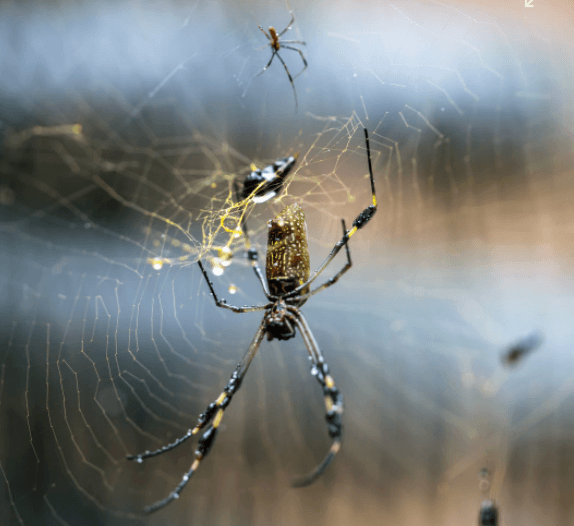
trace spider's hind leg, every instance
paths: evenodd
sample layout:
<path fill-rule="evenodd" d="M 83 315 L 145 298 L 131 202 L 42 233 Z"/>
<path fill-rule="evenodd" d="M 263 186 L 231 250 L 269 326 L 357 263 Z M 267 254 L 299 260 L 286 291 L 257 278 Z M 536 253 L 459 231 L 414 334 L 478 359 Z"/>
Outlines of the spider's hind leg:
<path fill-rule="evenodd" d="M 304 64 L 303 68 L 299 73 L 292 77 L 294 81 L 297 78 L 307 69 L 308 65 L 304 55 L 303 55 L 302 51 L 294 47 L 288 46 L 283 44 L 282 47 L 286 49 L 292 50 L 298 52 Z M 305 44 L 305 42 L 296 42 L 301 44 Z M 292 41 L 295 42 L 297 41 Z"/>
<path fill-rule="evenodd" d="M 273 50 L 271 58 L 267 65 L 258 73 L 255 76 L 254 74 L 254 78 L 264 73 L 270 66 L 274 58 L 277 53 L 275 50 Z"/>

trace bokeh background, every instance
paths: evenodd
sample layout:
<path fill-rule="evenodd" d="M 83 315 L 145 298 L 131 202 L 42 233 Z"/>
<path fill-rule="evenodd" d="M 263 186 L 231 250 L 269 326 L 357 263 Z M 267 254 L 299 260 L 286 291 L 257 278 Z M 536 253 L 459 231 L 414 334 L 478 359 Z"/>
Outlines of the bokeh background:
<path fill-rule="evenodd" d="M 568 1 L 444 1 L 356 2 L 1 2 L 0 22 L 0 525 L 266 525 L 319 524 L 474 525 L 483 499 L 495 500 L 504 526 L 570 525 L 574 522 L 574 400 L 572 251 L 574 247 L 573 184 L 573 9 Z M 298 201 L 307 215 L 312 267 L 316 268 L 340 236 L 340 217 L 350 222 L 370 201 L 363 127 L 369 128 L 379 206 L 376 217 L 350 243 L 354 266 L 337 285 L 310 299 L 303 309 L 345 399 L 343 450 L 319 481 L 307 489 L 291 489 L 290 480 L 312 468 L 329 448 L 321 391 L 311 376 L 302 340 L 265 342 L 225 416 L 216 445 L 176 503 L 147 518 L 140 510 L 168 494 L 191 464 L 195 442 L 140 464 L 126 462 L 125 455 L 157 448 L 183 434 L 221 390 L 255 334 L 260 314 L 236 315 L 215 307 L 195 263 L 202 256 L 220 294 L 236 305 L 261 303 L 264 297 L 244 257 L 244 239 L 233 235 L 242 208 L 234 205 L 233 180 L 297 151 L 300 159 L 279 198 L 251 209 L 248 219 L 253 244 L 264 254 L 266 221 L 288 204 Z M 285 28 L 292 9 L 296 22 L 284 37 L 300 41 L 310 67 L 295 81 L 299 110 L 286 74 L 278 60 L 258 78 L 271 53 L 258 26 Z M 280 51 L 292 75 L 303 67 L 297 52 Z M 508 364 L 508 352 L 531 344 L 532 350 Z M 333 262 L 331 276 L 345 263 L 342 257 Z"/>

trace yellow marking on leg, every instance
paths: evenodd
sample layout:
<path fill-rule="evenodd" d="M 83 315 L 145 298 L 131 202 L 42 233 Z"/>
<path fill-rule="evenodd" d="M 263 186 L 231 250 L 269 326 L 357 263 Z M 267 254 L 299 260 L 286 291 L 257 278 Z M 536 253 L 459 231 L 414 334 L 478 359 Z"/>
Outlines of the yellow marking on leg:
<path fill-rule="evenodd" d="M 327 412 L 332 410 L 334 404 L 331 398 L 326 396 L 324 399 L 325 399 L 325 404 Z"/>
<path fill-rule="evenodd" d="M 335 454 L 340 450 L 341 444 L 341 443 L 337 441 L 337 442 L 334 443 L 331 448 L 331 452 Z"/>
<path fill-rule="evenodd" d="M 193 463 L 192 462 L 191 470 L 195 471 L 199 466 L 201 461 L 200 459 L 195 459 Z"/>
<path fill-rule="evenodd" d="M 358 228 L 356 226 L 354 227 L 348 232 L 347 237 L 350 238 L 353 234 L 357 232 Z"/>
<path fill-rule="evenodd" d="M 377 202 L 376 197 L 373 193 L 372 199 L 373 197 L 373 206 L 376 207 L 377 207 Z"/>
<path fill-rule="evenodd" d="M 216 399 L 215 404 L 217 405 L 221 405 L 222 401 L 223 402 L 227 395 L 225 392 L 222 392 L 218 398 Z"/>
<path fill-rule="evenodd" d="M 325 380 L 326 386 L 330 389 L 334 387 L 335 385 L 333 378 L 329 375 L 327 375 L 326 377 L 325 375 Z"/>
<path fill-rule="evenodd" d="M 216 428 L 220 425 L 222 419 L 224 414 L 224 409 L 222 409 L 220 408 L 216 414 L 216 415 L 213 422 L 213 427 Z"/>

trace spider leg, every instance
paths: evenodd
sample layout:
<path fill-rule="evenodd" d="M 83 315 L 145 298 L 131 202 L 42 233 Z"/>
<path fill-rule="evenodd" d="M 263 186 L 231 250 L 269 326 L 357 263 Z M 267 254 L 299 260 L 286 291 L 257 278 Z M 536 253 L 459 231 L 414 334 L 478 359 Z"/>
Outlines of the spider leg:
<path fill-rule="evenodd" d="M 271 58 L 267 65 L 262 69 L 262 71 L 255 75 L 254 74 L 254 78 L 260 75 L 266 71 L 268 69 L 272 62 L 277 52 L 274 50 L 273 49 Z"/>
<path fill-rule="evenodd" d="M 215 292 L 213 287 L 213 283 L 210 281 L 201 261 L 202 260 L 198 260 L 198 264 L 205 279 L 209 287 L 211 293 L 217 306 L 231 310 L 234 312 L 239 313 L 259 311 L 265 310 L 271 306 L 270 304 L 266 305 L 258 306 L 250 306 L 239 307 L 227 304 L 226 300 L 224 299 L 219 300 Z"/>
<path fill-rule="evenodd" d="M 271 295 L 269 290 L 268 285 L 264 277 L 261 269 L 258 263 L 259 255 L 255 248 L 249 247 L 248 249 L 247 256 L 252 265 L 254 271 L 260 282 L 267 299 L 273 301 L 277 299 L 275 296 Z"/>
<path fill-rule="evenodd" d="M 252 248 L 248 234 L 248 230 L 244 212 L 241 222 L 241 228 L 243 232 L 247 249 L 247 257 L 251 263 L 257 277 L 261 284 L 266 297 L 270 300 L 274 300 L 276 298 L 270 295 L 267 283 L 264 278 L 261 270 L 258 264 L 259 255 L 256 249 Z M 237 183 L 237 179 L 234 179 L 234 188 L 236 200 L 238 203 L 242 200 L 240 198 L 239 187 Z"/>
<path fill-rule="evenodd" d="M 289 46 L 282 45 L 283 48 L 288 49 L 295 51 L 297 51 L 300 55 L 304 64 L 304 68 L 296 75 L 292 78 L 295 79 L 299 77 L 307 68 L 308 66 L 307 62 L 301 50 L 298 49 L 293 47 Z"/>
<path fill-rule="evenodd" d="M 283 31 L 278 34 L 278 37 L 280 37 L 291 28 L 295 20 L 294 14 L 291 10 L 292 19 L 291 17 L 291 20 L 287 26 Z"/>
<path fill-rule="evenodd" d="M 185 435 L 171 443 L 163 447 L 151 452 L 147 450 L 144 454 L 131 455 L 127 455 L 126 458 L 128 460 L 135 461 L 140 464 L 145 459 L 157 456 L 172 450 L 184 442 L 188 439 L 195 433 L 190 429 Z"/>
<path fill-rule="evenodd" d="M 258 27 L 271 42 L 273 41 L 272 37 L 263 29 L 261 25 L 258 26 Z"/>
<path fill-rule="evenodd" d="M 346 245 L 350 237 L 367 224 L 377 211 L 377 201 L 375 192 L 374 179 L 371 160 L 369 138 L 367 129 L 364 128 L 369 170 L 372 195 L 372 204 L 363 210 L 356 218 L 353 222 L 353 227 L 342 236 L 341 240 L 337 242 L 331 252 L 318 269 L 314 273 L 311 278 L 284 296 L 287 299 L 298 295 L 302 290 L 310 285 L 324 270 L 331 262 L 341 249 L 342 247 Z"/>
<path fill-rule="evenodd" d="M 275 53 L 283 65 L 288 76 L 288 77 L 293 89 L 295 100 L 295 113 L 297 113 L 298 109 L 298 101 L 293 79 L 287 67 L 287 66 L 283 60 L 280 56 L 278 52 Z"/>
<path fill-rule="evenodd" d="M 317 379 L 323 390 L 326 412 L 326 417 L 329 435 L 333 439 L 331 447 L 321 463 L 310 473 L 293 481 L 292 487 L 304 487 L 313 483 L 325 470 L 332 461 L 340 449 L 342 438 L 343 397 L 329 373 L 329 367 L 325 362 L 317 343 L 305 319 L 298 309 L 290 306 L 289 310 L 293 315 L 294 320 L 305 342 L 312 361 L 311 374 Z"/>
<path fill-rule="evenodd" d="M 306 45 L 306 43 L 305 41 L 295 40 L 281 40 L 280 43 L 281 45 L 286 44 L 297 44 Z"/>
<path fill-rule="evenodd" d="M 347 259 L 345 266 L 334 276 L 324 283 L 313 290 L 304 295 L 298 296 L 298 301 L 306 300 L 310 297 L 335 284 L 345 272 L 347 272 L 352 266 L 352 262 L 350 254 L 349 243 L 345 243 Z M 343 235 L 345 235 L 347 231 L 344 219 L 342 219 Z"/>
<path fill-rule="evenodd" d="M 265 324 L 263 320 L 251 344 L 223 391 L 216 400 L 207 407 L 206 411 L 199 416 L 197 426 L 187 434 L 195 434 L 208 424 L 212 423 L 199 440 L 194 460 L 190 468 L 183 477 L 179 485 L 164 499 L 144 508 L 144 513 L 149 514 L 162 508 L 172 501 L 177 499 L 193 474 L 210 451 L 216 438 L 218 429 L 226 409 L 230 403 L 234 394 L 238 391 L 251 362 L 256 354 L 265 335 Z M 142 456 L 135 456 L 136 460 L 148 457 Z M 176 446 L 171 447 L 167 446 L 166 451 Z M 155 456 L 151 454 L 147 456 Z"/>

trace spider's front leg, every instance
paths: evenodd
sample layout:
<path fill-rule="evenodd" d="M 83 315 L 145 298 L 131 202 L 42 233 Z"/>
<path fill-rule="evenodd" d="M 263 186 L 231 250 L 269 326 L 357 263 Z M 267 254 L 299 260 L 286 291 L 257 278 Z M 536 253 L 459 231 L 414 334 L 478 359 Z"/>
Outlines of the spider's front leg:
<path fill-rule="evenodd" d="M 190 478 L 210 451 L 214 443 L 220 423 L 226 408 L 229 404 L 234 394 L 239 388 L 241 384 L 241 379 L 238 375 L 239 366 L 234 372 L 225 388 L 218 398 L 207 407 L 206 411 L 199 416 L 196 426 L 181 438 L 170 444 L 152 452 L 148 452 L 138 455 L 131 455 L 126 458 L 129 460 L 133 460 L 140 463 L 145 459 L 156 456 L 172 450 L 192 436 L 196 434 L 208 424 L 212 423 L 201 437 L 195 452 L 195 458 L 189 470 L 183 477 L 181 482 L 171 493 L 168 497 L 149 506 L 143 509 L 144 513 L 149 514 L 165 506 L 177 498 L 188 482 Z"/>
<path fill-rule="evenodd" d="M 321 463 L 310 473 L 292 482 L 292 487 L 305 487 L 313 483 L 324 471 L 332 461 L 340 449 L 342 438 L 342 429 L 343 397 L 329 373 L 328 365 L 323 361 L 312 366 L 311 373 L 317 380 L 322 387 L 325 399 L 326 413 L 325 418 L 327 422 L 329 435 L 333 441 L 329 451 Z"/>
<path fill-rule="evenodd" d="M 126 459 L 140 462 L 144 459 L 159 455 L 173 449 L 210 424 L 199 440 L 194 459 L 189 469 L 183 477 L 179 485 L 164 499 L 144 508 L 144 513 L 149 514 L 164 507 L 177 498 L 201 463 L 211 450 L 224 414 L 234 395 L 239 389 L 249 366 L 253 358 L 257 352 L 265 334 L 265 326 L 262 322 L 249 348 L 233 373 L 225 388 L 216 400 L 208 406 L 204 413 L 200 414 L 196 426 L 183 437 L 168 445 L 153 452 L 148 452 L 138 455 L 130 455 Z"/>
<path fill-rule="evenodd" d="M 313 483 L 325 470 L 335 457 L 341 447 L 342 433 L 343 397 L 330 374 L 328 366 L 324 360 L 319 347 L 303 315 L 296 308 L 291 308 L 290 311 L 293 316 L 293 320 L 297 326 L 304 340 L 312 361 L 311 373 L 317 379 L 323 390 L 326 412 L 325 418 L 327 422 L 329 435 L 332 440 L 331 447 L 321 463 L 309 474 L 297 479 L 292 483 L 292 487 L 304 487 Z"/>

